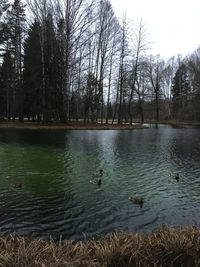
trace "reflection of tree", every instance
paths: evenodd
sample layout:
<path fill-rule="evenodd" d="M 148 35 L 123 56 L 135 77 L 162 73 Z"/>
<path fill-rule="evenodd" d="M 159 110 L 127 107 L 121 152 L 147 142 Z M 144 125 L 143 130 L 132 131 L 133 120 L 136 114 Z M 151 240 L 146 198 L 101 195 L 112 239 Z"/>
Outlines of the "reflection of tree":
<path fill-rule="evenodd" d="M 70 188 L 71 170 L 69 166 L 73 165 L 71 155 L 66 156 L 63 149 L 66 138 L 66 133 L 63 131 L 51 131 L 11 130 L 1 131 L 1 139 L 4 143 L 4 153 L 0 153 L 1 161 L 1 167 L 3 170 L 7 170 L 7 175 L 10 175 L 10 182 L 21 180 L 23 182 L 25 190 L 31 191 L 43 197 L 53 195 L 63 196 L 66 188 Z M 71 193 L 71 188 L 67 190 Z"/>
<path fill-rule="evenodd" d="M 181 130 L 178 130 L 173 138 L 171 138 L 169 146 L 169 149 L 171 160 L 176 166 L 180 170 L 189 174 L 190 172 L 193 173 L 199 172 L 199 167 L 200 155 L 199 151 L 200 141 L 199 134 L 198 130 L 192 129 L 185 129 Z"/>
<path fill-rule="evenodd" d="M 79 131 L 75 133 L 74 132 L 72 137 L 69 142 L 69 149 L 74 161 L 74 167 L 78 176 L 85 176 L 89 178 L 97 167 L 100 167 L 102 163 L 102 156 L 101 158 L 102 149 L 100 143 L 101 135 L 102 133 L 98 131 Z"/>
<path fill-rule="evenodd" d="M 142 154 L 145 157 L 149 157 L 149 153 L 151 152 L 151 157 L 159 148 L 158 144 L 159 142 L 159 133 L 153 130 L 149 129 L 148 131 L 149 131 L 148 133 L 144 131 L 120 131 L 119 135 L 117 136 L 116 143 L 115 141 L 116 148 L 119 152 L 120 156 L 126 158 L 128 154 L 129 155 L 132 155 L 133 159 L 137 160 L 137 156 L 141 157 Z M 153 131 L 153 133 L 149 133 L 152 131 Z"/>

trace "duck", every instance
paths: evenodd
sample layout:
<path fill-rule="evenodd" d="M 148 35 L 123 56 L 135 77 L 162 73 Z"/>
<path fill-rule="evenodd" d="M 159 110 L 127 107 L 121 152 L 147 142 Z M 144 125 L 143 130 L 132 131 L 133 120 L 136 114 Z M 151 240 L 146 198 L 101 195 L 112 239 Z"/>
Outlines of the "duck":
<path fill-rule="evenodd" d="M 144 201 L 143 197 L 136 196 L 132 197 L 134 196 L 130 197 L 129 196 L 129 200 L 134 204 L 136 204 L 140 205 L 141 209 L 142 208 Z"/>
<path fill-rule="evenodd" d="M 100 169 L 99 172 L 93 174 L 94 177 L 102 177 L 103 175 L 103 169 Z"/>
<path fill-rule="evenodd" d="M 23 185 L 22 182 L 17 182 L 13 184 L 12 183 L 13 188 L 22 188 Z"/>
<path fill-rule="evenodd" d="M 102 179 L 100 178 L 98 179 L 96 179 L 90 180 L 91 183 L 96 184 L 99 186 L 101 186 L 102 183 Z"/>
<path fill-rule="evenodd" d="M 174 177 L 174 178 L 178 183 L 180 179 L 179 173 L 177 173 Z"/>
<path fill-rule="evenodd" d="M 89 181 L 92 182 L 90 183 L 97 184 L 99 186 L 101 186 L 102 182 L 101 176 L 102 178 L 103 174 L 103 169 L 100 169 L 98 172 L 93 174 L 93 179 Z"/>

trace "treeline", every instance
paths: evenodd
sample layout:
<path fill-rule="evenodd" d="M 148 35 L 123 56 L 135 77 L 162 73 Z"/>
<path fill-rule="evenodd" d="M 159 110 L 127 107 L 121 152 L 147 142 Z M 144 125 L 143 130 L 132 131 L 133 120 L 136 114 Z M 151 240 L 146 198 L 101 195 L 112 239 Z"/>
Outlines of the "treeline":
<path fill-rule="evenodd" d="M 56 121 L 67 122 L 71 120 L 81 120 L 95 122 L 127 122 L 131 123 L 135 120 L 154 120 L 175 119 L 183 121 L 200 121 L 200 50 L 196 51 L 191 55 L 184 59 L 180 57 L 172 58 L 166 62 L 158 56 L 153 56 L 148 54 L 149 45 L 146 36 L 145 26 L 141 21 L 137 27 L 133 29 L 125 17 L 121 21 L 116 17 L 109 0 L 59 0 L 55 1 L 47 0 L 27 0 L 26 6 L 21 0 L 16 0 L 12 3 L 6 0 L 0 0 L 0 119 L 14 120 L 18 118 L 21 122 L 25 119 L 36 121 Z"/>

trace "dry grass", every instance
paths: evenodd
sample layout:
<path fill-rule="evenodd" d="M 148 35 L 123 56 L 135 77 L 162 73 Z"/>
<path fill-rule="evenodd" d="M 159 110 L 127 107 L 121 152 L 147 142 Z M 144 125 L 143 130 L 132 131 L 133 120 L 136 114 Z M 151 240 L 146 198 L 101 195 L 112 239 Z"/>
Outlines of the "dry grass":
<path fill-rule="evenodd" d="M 52 241 L 32 240 L 14 235 L 0 236 L 0 266 L 5 267 L 23 267 L 27 266 L 54 267 L 89 267 L 116 267 L 135 266 L 140 267 L 145 266 L 192 266 L 200 266 L 200 230 L 191 227 L 178 230 L 171 228 L 163 228 L 150 235 L 119 233 L 114 233 L 99 240 L 79 241 L 80 242 L 70 241 L 63 241 L 56 244 Z"/>

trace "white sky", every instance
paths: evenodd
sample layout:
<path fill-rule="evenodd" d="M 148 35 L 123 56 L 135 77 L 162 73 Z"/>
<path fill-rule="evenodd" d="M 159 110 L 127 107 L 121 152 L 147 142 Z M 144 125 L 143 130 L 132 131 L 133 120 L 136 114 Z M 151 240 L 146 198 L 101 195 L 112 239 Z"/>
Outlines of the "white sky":
<path fill-rule="evenodd" d="M 175 55 L 181 54 L 184 56 L 195 51 L 200 44 L 200 0 L 110 0 L 117 17 L 122 18 L 125 11 L 128 18 L 132 20 L 136 23 L 140 21 L 141 17 L 148 31 L 148 41 L 153 43 L 151 53 L 154 54 L 159 54 L 166 60 Z"/>

